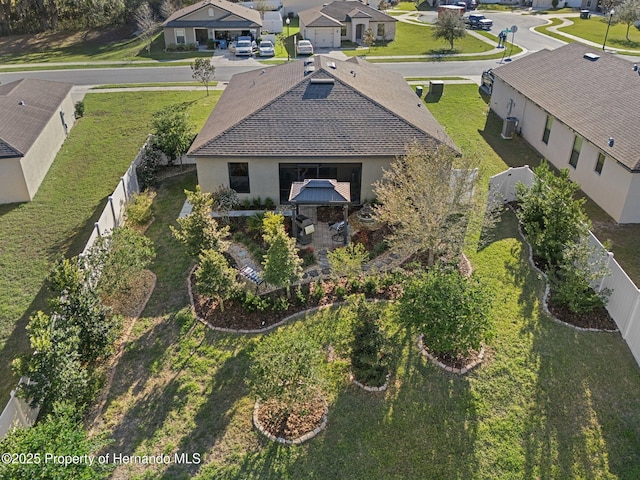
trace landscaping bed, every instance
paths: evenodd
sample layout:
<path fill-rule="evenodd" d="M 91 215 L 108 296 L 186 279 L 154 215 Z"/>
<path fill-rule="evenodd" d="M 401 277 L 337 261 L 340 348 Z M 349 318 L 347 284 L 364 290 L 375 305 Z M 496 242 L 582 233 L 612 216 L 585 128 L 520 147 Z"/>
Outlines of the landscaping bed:
<path fill-rule="evenodd" d="M 279 439 L 293 441 L 309 433 L 322 426 L 327 409 L 325 403 L 320 397 L 314 401 L 296 404 L 292 410 L 290 411 L 282 404 L 276 400 L 269 400 L 259 403 L 257 407 L 256 419 L 260 427 L 267 433 Z"/>
<path fill-rule="evenodd" d="M 590 312 L 583 314 L 573 312 L 567 307 L 554 302 L 551 293 L 548 300 L 548 308 L 551 314 L 558 319 L 564 322 L 577 327 L 589 329 L 595 329 L 607 331 L 617 331 L 617 325 L 605 307 L 596 307 Z"/>

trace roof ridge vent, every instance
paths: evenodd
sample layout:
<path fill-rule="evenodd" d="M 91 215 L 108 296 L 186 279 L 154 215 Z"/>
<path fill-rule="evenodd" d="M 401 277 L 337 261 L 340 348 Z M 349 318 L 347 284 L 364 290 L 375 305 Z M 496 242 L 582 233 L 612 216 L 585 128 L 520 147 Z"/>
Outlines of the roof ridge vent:
<path fill-rule="evenodd" d="M 588 52 L 583 55 L 583 58 L 587 59 L 591 61 L 595 61 L 599 59 L 600 57 L 600 56 L 594 53 L 592 53 Z"/>
<path fill-rule="evenodd" d="M 336 68 L 336 63 L 332 61 L 330 62 L 329 63 L 328 61 L 327 66 L 330 68 L 335 70 L 337 67 Z"/>
<path fill-rule="evenodd" d="M 331 85 L 335 84 L 335 80 L 332 78 L 319 78 L 315 77 L 310 79 L 310 83 L 313 84 L 324 84 Z"/>
<path fill-rule="evenodd" d="M 312 58 L 308 58 L 304 60 L 304 66 L 307 67 L 308 65 L 312 65 L 315 64 L 315 60 Z"/>
<path fill-rule="evenodd" d="M 311 65 L 309 65 L 304 68 L 304 74 L 305 76 L 315 71 L 315 66 Z"/>

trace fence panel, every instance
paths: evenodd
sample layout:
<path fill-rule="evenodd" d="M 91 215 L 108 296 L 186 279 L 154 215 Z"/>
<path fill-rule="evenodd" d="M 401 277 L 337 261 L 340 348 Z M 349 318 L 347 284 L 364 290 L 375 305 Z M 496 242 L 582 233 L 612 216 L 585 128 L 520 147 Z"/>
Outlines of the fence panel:
<path fill-rule="evenodd" d="M 499 199 L 506 203 L 512 202 L 517 200 L 517 196 L 515 187 L 518 183 L 522 183 L 526 185 L 532 185 L 534 177 L 533 173 L 527 166 L 512 168 L 491 177 L 489 181 L 489 198 L 494 200 Z"/>
<path fill-rule="evenodd" d="M 31 408 L 25 400 L 16 396 L 16 391 L 12 390 L 9 400 L 0 416 L 0 440 L 12 429 L 16 427 L 29 427 L 34 424 L 40 411 L 40 407 L 35 408 Z M 28 381 L 25 377 L 20 379 L 19 385 Z"/>

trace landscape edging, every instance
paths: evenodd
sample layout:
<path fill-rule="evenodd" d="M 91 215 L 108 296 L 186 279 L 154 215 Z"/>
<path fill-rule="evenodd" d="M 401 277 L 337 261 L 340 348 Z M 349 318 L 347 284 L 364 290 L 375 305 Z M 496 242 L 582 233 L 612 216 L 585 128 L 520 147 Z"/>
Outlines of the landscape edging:
<path fill-rule="evenodd" d="M 389 385 L 390 372 L 386 375 L 386 379 L 384 384 L 378 387 L 373 387 L 365 385 L 357 381 L 352 373 L 350 373 L 350 381 L 357 386 L 364 390 L 368 392 L 374 392 L 374 393 L 386 391 Z"/>
<path fill-rule="evenodd" d="M 462 375 L 467 373 L 478 365 L 483 361 L 485 350 L 483 345 L 475 360 L 461 368 L 453 367 L 446 365 L 429 352 L 423 341 L 423 334 L 419 334 L 418 337 L 417 345 L 421 353 L 427 357 L 430 361 L 446 371 Z"/>
<path fill-rule="evenodd" d="M 277 437 L 266 431 L 258 419 L 259 401 L 256 400 L 253 411 L 252 419 L 254 425 L 259 432 L 269 439 L 276 442 L 287 445 L 298 445 L 304 443 L 304 442 L 313 438 L 326 428 L 328 408 L 325 402 L 325 412 L 323 415 L 321 424 L 313 430 L 301 436 L 291 440 L 281 437 Z"/>

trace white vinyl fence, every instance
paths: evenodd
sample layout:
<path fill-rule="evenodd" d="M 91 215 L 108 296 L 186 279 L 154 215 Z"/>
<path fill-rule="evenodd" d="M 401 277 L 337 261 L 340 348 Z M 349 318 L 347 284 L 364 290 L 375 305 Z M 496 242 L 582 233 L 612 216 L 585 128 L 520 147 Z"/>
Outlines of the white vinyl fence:
<path fill-rule="evenodd" d="M 106 206 L 98 220 L 94 225 L 94 229 L 80 257 L 86 255 L 100 235 L 104 235 L 123 224 L 126 205 L 132 198 L 133 194 L 140 192 L 136 174 L 136 166 L 140 163 L 145 144 L 120 180 L 114 192 L 110 195 Z M 34 424 L 41 408 L 31 408 L 25 400 L 17 396 L 14 390 L 0 417 L 0 440 L 14 427 L 29 427 Z M 19 384 L 30 381 L 24 377 L 20 380 Z"/>
<path fill-rule="evenodd" d="M 638 364 L 640 365 L 640 290 L 628 276 L 613 257 L 612 253 L 607 251 L 600 241 L 590 231 L 590 243 L 608 255 L 608 267 L 610 274 L 603 279 L 600 289 L 608 288 L 611 292 L 606 308 L 616 323 L 624 339 L 627 343 Z M 528 186 L 532 185 L 535 175 L 527 166 L 515 168 L 511 168 L 490 178 L 489 183 L 489 196 L 494 199 L 500 198 L 505 203 L 517 200 L 515 185 L 520 182 Z"/>

